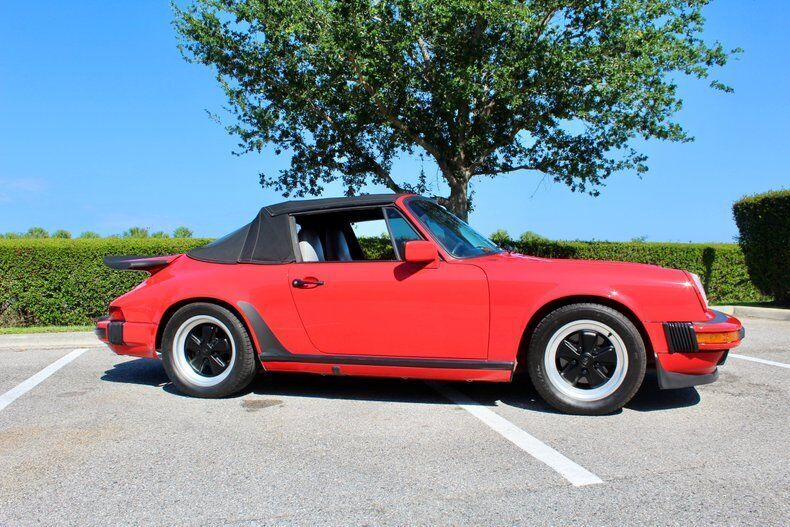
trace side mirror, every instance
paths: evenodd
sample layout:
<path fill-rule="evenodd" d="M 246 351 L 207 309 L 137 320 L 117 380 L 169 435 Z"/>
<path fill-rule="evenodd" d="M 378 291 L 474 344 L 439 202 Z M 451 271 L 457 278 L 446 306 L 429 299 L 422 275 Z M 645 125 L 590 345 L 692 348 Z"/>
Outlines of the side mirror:
<path fill-rule="evenodd" d="M 438 251 L 432 242 L 419 240 L 421 241 L 407 241 L 405 244 L 405 253 L 404 257 L 406 262 L 415 263 L 438 263 Z"/>

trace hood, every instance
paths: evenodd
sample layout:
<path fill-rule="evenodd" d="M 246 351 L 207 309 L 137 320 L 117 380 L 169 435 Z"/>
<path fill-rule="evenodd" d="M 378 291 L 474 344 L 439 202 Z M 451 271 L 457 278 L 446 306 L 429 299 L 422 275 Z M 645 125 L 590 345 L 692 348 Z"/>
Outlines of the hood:
<path fill-rule="evenodd" d="M 564 259 L 542 258 L 514 253 L 503 252 L 488 256 L 474 259 L 483 269 L 489 265 L 503 266 L 528 266 L 534 273 L 544 271 L 548 272 L 596 275 L 604 275 L 621 280 L 625 279 L 648 280 L 664 280 L 672 282 L 684 282 L 689 280 L 684 271 L 667 268 L 652 264 L 602 260 Z"/>

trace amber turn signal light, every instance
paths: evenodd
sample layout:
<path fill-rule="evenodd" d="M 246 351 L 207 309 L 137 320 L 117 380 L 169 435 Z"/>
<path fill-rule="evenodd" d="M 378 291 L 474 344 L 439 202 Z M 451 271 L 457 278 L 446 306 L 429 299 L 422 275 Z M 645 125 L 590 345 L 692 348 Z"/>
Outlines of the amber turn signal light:
<path fill-rule="evenodd" d="M 739 331 L 730 331 L 732 332 L 716 333 L 696 333 L 698 344 L 723 344 L 735 342 L 739 340 Z"/>

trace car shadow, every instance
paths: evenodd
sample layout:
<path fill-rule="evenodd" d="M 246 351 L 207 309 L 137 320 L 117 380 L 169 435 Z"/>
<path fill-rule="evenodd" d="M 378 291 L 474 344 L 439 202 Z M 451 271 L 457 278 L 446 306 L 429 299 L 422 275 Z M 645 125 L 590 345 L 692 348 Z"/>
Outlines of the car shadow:
<path fill-rule="evenodd" d="M 664 390 L 659 389 L 655 371 L 650 371 L 646 375 L 642 385 L 634 397 L 625 407 L 629 409 L 642 412 L 647 412 L 676 409 L 693 406 L 699 403 L 701 399 L 698 391 L 694 387 L 680 389 Z"/>
<path fill-rule="evenodd" d="M 325 376 L 295 373 L 269 373 L 259 374 L 247 389 L 228 398 L 236 398 L 248 395 L 272 396 L 276 395 L 328 399 L 444 405 L 455 404 L 432 388 L 430 384 L 419 380 L 340 376 Z M 560 413 L 542 401 L 526 375 L 517 375 L 512 383 L 460 382 L 443 383 L 459 392 L 475 403 L 485 406 L 505 405 L 533 412 L 550 413 Z M 160 388 L 171 394 L 186 397 L 170 383 L 159 360 L 153 359 L 136 359 L 119 363 L 105 372 L 101 379 L 108 382 L 137 384 Z M 625 408 L 642 412 L 658 411 L 693 406 L 701 401 L 698 392 L 693 388 L 678 390 L 659 391 L 654 373 L 648 373 L 641 388 Z"/>
<path fill-rule="evenodd" d="M 105 371 L 100 380 L 111 382 L 135 384 L 159 387 L 171 384 L 167 376 L 161 363 L 158 359 L 148 359 L 140 358 L 115 364 L 112 368 Z"/>

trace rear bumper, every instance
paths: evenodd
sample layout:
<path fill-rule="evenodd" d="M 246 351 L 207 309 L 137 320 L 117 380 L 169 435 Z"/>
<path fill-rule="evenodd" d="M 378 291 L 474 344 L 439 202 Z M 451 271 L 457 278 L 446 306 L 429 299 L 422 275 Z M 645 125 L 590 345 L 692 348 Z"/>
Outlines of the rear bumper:
<path fill-rule="evenodd" d="M 101 342 L 106 343 L 111 350 L 117 354 L 151 358 L 156 357 L 155 341 L 156 337 L 156 324 L 142 323 L 117 320 L 111 320 L 107 317 L 103 317 L 96 321 L 95 333 Z"/>
<path fill-rule="evenodd" d="M 665 389 L 684 388 L 714 382 L 719 376 L 718 366 L 724 363 L 729 350 L 739 345 L 745 336 L 745 330 L 738 319 L 717 311 L 709 310 L 707 314 L 707 320 L 699 322 L 674 322 L 654 324 L 650 330 L 656 358 L 656 369 L 660 388 Z"/>

